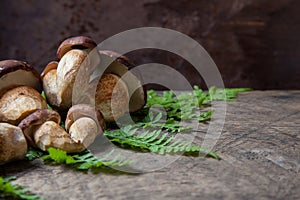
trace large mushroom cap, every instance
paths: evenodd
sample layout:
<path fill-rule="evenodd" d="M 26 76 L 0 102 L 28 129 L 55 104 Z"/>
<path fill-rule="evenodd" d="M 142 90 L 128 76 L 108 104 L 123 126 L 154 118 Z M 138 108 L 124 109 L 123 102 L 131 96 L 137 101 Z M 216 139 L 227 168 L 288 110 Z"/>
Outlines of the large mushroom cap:
<path fill-rule="evenodd" d="M 28 86 L 33 88 L 40 92 L 41 92 L 42 88 L 40 76 L 38 72 L 28 64 L 25 62 L 14 60 L 2 60 L 4 61 L 0 61 L 0 96 L 7 90 L 13 88 L 17 86 Z"/>
<path fill-rule="evenodd" d="M 1 164 L 12 161 L 22 159 L 24 158 L 27 152 L 27 145 L 26 140 L 20 128 L 9 124 L 7 123 L 0 123 L 0 164 Z"/>
<path fill-rule="evenodd" d="M 146 103 L 146 93 L 144 90 L 141 80 L 131 72 L 127 69 L 130 69 L 134 67 L 134 65 L 127 57 L 115 52 L 106 50 L 102 50 L 98 52 L 100 53 L 101 61 L 105 66 L 107 62 L 108 63 L 111 63 L 105 71 L 105 73 L 111 73 L 116 75 L 120 77 L 126 83 L 130 97 L 129 106 L 129 110 L 130 112 L 134 112 L 142 108 L 143 108 Z"/>
<path fill-rule="evenodd" d="M 57 55 L 58 59 L 61 59 L 64 55 L 65 54 L 72 49 L 92 49 L 96 47 L 97 46 L 96 42 L 93 41 L 90 37 L 82 36 L 78 36 L 76 37 L 72 37 L 65 40 L 61 43 L 57 51 Z"/>
<path fill-rule="evenodd" d="M 88 117 L 99 123 L 99 125 L 102 130 L 98 130 L 102 132 L 105 128 L 105 122 L 102 113 L 97 110 L 96 108 L 86 104 L 78 104 L 71 107 L 68 112 L 65 123 L 66 130 L 69 131 L 70 128 L 73 123 L 80 118 L 84 117 Z"/>
<path fill-rule="evenodd" d="M 7 122 L 15 125 L 19 124 L 19 122 L 29 115 L 37 110 L 42 109 L 46 109 L 47 107 L 46 101 L 44 99 L 36 90 L 30 87 L 26 86 L 20 86 L 15 88 L 11 89 L 5 93 L 0 98 L 0 122 Z"/>
<path fill-rule="evenodd" d="M 61 120 L 59 113 L 53 110 L 43 109 L 42 110 L 38 110 L 28 116 L 20 122 L 19 126 L 23 132 L 29 144 L 34 147 L 36 146 L 34 141 L 33 136 L 35 129 L 47 121 L 53 121 L 58 124 L 60 124 Z"/>

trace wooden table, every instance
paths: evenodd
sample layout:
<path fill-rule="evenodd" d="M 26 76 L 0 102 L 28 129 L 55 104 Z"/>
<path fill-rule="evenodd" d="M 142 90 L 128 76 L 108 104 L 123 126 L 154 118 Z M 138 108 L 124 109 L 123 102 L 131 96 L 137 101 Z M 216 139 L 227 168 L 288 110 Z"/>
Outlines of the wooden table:
<path fill-rule="evenodd" d="M 0 176 L 7 176 L 15 175 L 19 178 L 14 182 L 30 188 L 34 192 L 47 199 L 160 199 L 300 199 L 300 91 L 256 91 L 240 94 L 237 102 L 228 102 L 226 120 L 223 132 L 215 148 L 216 152 L 221 156 L 222 160 L 218 161 L 211 158 L 193 157 L 182 157 L 170 165 L 158 171 L 136 175 L 116 173 L 82 173 L 66 167 L 44 165 L 40 159 L 30 162 L 18 162 L 0 166 Z M 204 133 L 199 132 L 196 136 L 195 143 L 202 138 Z"/>

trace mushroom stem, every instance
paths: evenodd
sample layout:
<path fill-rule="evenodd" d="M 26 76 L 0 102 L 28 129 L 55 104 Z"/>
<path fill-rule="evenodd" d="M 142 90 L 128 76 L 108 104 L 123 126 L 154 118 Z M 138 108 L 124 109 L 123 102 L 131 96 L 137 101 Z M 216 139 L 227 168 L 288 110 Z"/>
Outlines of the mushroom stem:
<path fill-rule="evenodd" d="M 0 123 L 0 164 L 3 164 L 11 161 L 23 159 L 25 156 L 27 152 L 27 143 L 22 131 L 19 127 L 6 123 Z"/>

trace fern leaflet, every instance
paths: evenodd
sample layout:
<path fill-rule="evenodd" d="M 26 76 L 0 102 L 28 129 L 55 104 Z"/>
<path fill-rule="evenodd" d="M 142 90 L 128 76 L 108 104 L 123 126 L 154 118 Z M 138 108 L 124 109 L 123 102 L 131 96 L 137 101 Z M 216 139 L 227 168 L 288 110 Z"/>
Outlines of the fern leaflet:
<path fill-rule="evenodd" d="M 117 143 L 121 145 L 127 145 L 132 148 L 138 148 L 149 151 L 155 153 L 161 154 L 172 153 L 187 153 L 198 152 L 207 154 L 219 160 L 219 156 L 215 153 L 199 146 L 192 144 L 187 141 L 183 141 L 176 139 L 174 133 L 163 132 L 160 130 L 147 130 L 142 133 L 138 133 L 138 130 L 132 126 L 127 126 L 127 127 L 114 131 L 105 131 L 104 133 L 112 142 Z"/>
<path fill-rule="evenodd" d="M 15 178 L 17 177 L 12 177 L 4 178 L 0 177 L 0 199 L 15 199 L 34 200 L 42 200 L 44 199 L 40 197 L 35 194 L 31 193 L 28 189 L 21 186 L 17 184 L 13 184 L 9 181 L 17 179 Z"/>
<path fill-rule="evenodd" d="M 79 170 L 88 170 L 88 169 L 104 167 L 109 166 L 122 166 L 127 165 L 131 162 L 129 161 L 118 161 L 119 157 L 118 155 L 116 156 L 112 159 L 108 159 L 109 156 L 112 155 L 113 151 L 112 151 L 105 156 L 105 157 L 100 159 L 95 157 L 91 152 L 87 150 L 83 152 L 76 154 L 68 154 L 64 151 L 59 149 L 51 148 L 49 148 L 48 151 L 49 154 L 42 157 L 44 161 L 52 161 L 58 164 L 64 164 L 69 165 Z"/>

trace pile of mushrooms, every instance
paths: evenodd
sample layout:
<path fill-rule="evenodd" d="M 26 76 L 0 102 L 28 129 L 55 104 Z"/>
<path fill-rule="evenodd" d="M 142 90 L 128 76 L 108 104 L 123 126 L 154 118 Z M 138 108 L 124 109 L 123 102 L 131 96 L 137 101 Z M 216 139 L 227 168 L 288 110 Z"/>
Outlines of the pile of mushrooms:
<path fill-rule="evenodd" d="M 67 39 L 61 43 L 57 51 L 57 56 L 60 61 L 53 61 L 48 64 L 40 76 L 31 66 L 24 62 L 13 60 L 0 61 L 0 164 L 24 158 L 27 152 L 29 147 L 38 148 L 45 151 L 50 147 L 58 148 L 70 153 L 82 151 L 92 144 L 97 134 L 101 134 L 105 128 L 105 122 L 109 122 L 114 121 L 121 117 L 127 112 L 133 112 L 143 108 L 146 102 L 145 93 L 141 81 L 133 74 L 129 70 L 134 67 L 128 58 L 111 51 L 99 51 L 94 49 L 97 45 L 90 37 L 79 36 Z M 80 71 L 86 72 L 87 76 L 83 76 L 79 81 L 79 85 L 82 85 L 87 88 L 95 88 L 93 105 L 73 102 L 72 99 L 77 76 Z M 95 70 L 99 70 L 101 61 L 111 63 L 104 72 L 100 79 L 90 80 L 90 76 Z M 65 129 L 60 126 L 61 118 L 65 118 Z M 40 95 L 42 90 L 44 91 L 47 101 Z M 53 110 L 47 109 L 47 103 L 52 106 Z M 89 59 L 92 53 L 93 59 Z"/>

